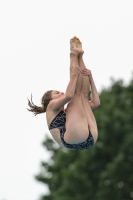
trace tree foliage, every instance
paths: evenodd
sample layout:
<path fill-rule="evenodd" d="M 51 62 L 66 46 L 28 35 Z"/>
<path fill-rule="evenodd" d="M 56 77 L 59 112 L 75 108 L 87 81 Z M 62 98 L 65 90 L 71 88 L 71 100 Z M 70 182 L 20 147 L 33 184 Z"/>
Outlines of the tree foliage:
<path fill-rule="evenodd" d="M 54 141 L 48 138 L 42 143 L 52 154 L 51 159 L 47 162 L 41 162 L 41 171 L 36 177 L 37 180 L 48 185 L 50 191 L 48 195 L 43 195 L 39 200 L 74 200 L 72 199 L 81 200 L 110 200 L 114 199 L 121 200 L 126 200 L 133 199 L 133 79 L 126 87 L 121 80 L 117 81 L 112 81 L 111 85 L 108 89 L 103 89 L 100 94 L 101 105 L 98 109 L 94 110 L 99 132 L 99 136 L 95 145 L 89 149 L 78 151 L 71 151 L 57 146 Z"/>

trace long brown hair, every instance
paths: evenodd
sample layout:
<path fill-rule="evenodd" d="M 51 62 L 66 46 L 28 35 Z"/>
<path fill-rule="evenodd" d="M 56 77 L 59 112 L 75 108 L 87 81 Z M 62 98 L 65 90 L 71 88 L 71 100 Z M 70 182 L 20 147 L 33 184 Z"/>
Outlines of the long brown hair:
<path fill-rule="evenodd" d="M 51 99 L 52 101 L 51 92 L 52 94 L 52 90 L 50 90 L 46 92 L 41 99 L 41 103 L 42 107 L 41 105 L 40 107 L 35 105 L 32 100 L 32 94 L 31 97 L 31 102 L 28 98 L 28 104 L 30 108 L 31 109 L 27 109 L 28 111 L 33 112 L 35 116 L 38 114 L 45 113 L 48 105 L 50 101 Z"/>

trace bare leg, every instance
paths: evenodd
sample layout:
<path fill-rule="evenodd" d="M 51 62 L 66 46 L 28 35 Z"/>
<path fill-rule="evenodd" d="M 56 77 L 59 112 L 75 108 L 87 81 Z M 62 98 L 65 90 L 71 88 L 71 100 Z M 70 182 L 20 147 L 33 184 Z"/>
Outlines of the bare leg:
<path fill-rule="evenodd" d="M 78 56 L 83 54 L 84 52 L 77 44 L 77 37 L 73 37 L 70 41 L 70 66 L 74 67 L 75 66 L 79 66 L 78 60 Z M 80 74 L 77 81 L 77 85 L 75 91 L 77 93 L 81 91 L 82 83 L 83 76 Z M 71 77 L 71 74 L 70 75 Z"/>
<path fill-rule="evenodd" d="M 88 129 L 88 124 L 86 115 L 82 102 L 82 94 L 81 92 L 82 88 L 82 84 L 83 76 L 80 74 L 78 78 L 76 86 L 75 93 L 71 101 L 68 103 L 66 113 L 66 132 L 64 136 L 64 139 L 67 143 L 74 144 L 82 142 L 84 142 L 87 138 L 89 134 Z M 70 65 L 74 65 L 73 66 L 78 64 L 78 57 L 76 54 L 72 55 L 70 53 Z M 74 46 L 75 44 L 75 40 L 73 40 Z M 71 45 L 73 45 L 72 43 Z"/>
<path fill-rule="evenodd" d="M 95 141 L 96 142 L 98 134 L 97 126 L 95 118 L 89 103 L 89 99 L 88 99 L 90 88 L 90 81 L 88 76 L 83 76 L 82 89 L 81 91 L 82 95 L 82 101 L 85 113 L 86 113 L 87 120 L 88 124 L 88 128 L 93 136 L 93 137 Z M 81 55 L 79 55 L 78 59 L 79 65 L 81 69 L 86 68 L 83 60 L 83 56 Z"/>
<path fill-rule="evenodd" d="M 82 99 L 82 108 L 85 114 L 86 119 L 85 121 L 85 125 L 87 120 L 87 126 L 89 130 L 93 136 L 95 142 L 96 142 L 98 134 L 97 126 L 95 118 L 89 103 L 89 99 L 88 98 L 90 90 L 90 84 L 89 77 L 87 76 L 82 76 L 80 73 L 79 79 L 78 77 L 75 93 L 75 95 L 79 95 L 80 103 Z M 81 50 L 79 55 L 78 58 L 78 62 L 80 69 L 82 69 L 86 68 L 82 57 L 84 52 L 82 49 L 82 44 L 78 38 L 76 36 L 75 39 L 76 47 Z M 74 102 L 74 99 L 73 100 Z"/>

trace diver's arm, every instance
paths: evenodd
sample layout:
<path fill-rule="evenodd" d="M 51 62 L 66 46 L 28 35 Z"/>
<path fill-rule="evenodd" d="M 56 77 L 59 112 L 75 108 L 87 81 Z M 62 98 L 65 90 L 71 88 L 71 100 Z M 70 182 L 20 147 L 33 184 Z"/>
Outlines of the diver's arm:
<path fill-rule="evenodd" d="M 91 88 L 91 101 L 90 99 L 89 103 L 92 109 L 96 108 L 96 107 L 100 106 L 100 100 L 96 87 L 91 73 L 89 76 Z"/>
<path fill-rule="evenodd" d="M 75 92 L 76 84 L 80 71 L 78 67 L 78 66 L 74 67 L 71 67 L 70 70 L 71 70 L 70 73 L 70 80 L 67 86 L 65 94 L 63 95 L 59 98 L 51 101 L 49 105 L 51 108 L 51 109 L 55 111 L 58 110 L 72 99 Z"/>
<path fill-rule="evenodd" d="M 89 102 L 90 105 L 92 109 L 93 109 L 99 106 L 100 105 L 100 101 L 98 93 L 93 79 L 92 74 L 90 70 L 86 68 L 84 68 L 81 72 L 83 76 L 88 76 L 90 82 L 91 88 L 91 100 Z"/>

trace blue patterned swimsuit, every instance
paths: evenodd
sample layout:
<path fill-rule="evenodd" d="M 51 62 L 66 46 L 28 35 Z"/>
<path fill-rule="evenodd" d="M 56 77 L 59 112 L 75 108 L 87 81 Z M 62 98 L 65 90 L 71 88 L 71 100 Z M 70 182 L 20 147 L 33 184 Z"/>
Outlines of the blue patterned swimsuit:
<path fill-rule="evenodd" d="M 93 136 L 92 135 L 90 131 L 89 130 L 89 135 L 86 141 L 82 142 L 83 143 L 73 144 L 69 144 L 64 141 L 64 135 L 66 130 L 65 126 L 66 120 L 66 114 L 62 109 L 58 114 L 52 121 L 50 125 L 49 130 L 51 129 L 58 128 L 60 131 L 60 137 L 62 142 L 65 147 L 71 150 L 81 150 L 89 148 L 93 146 L 94 142 Z"/>

